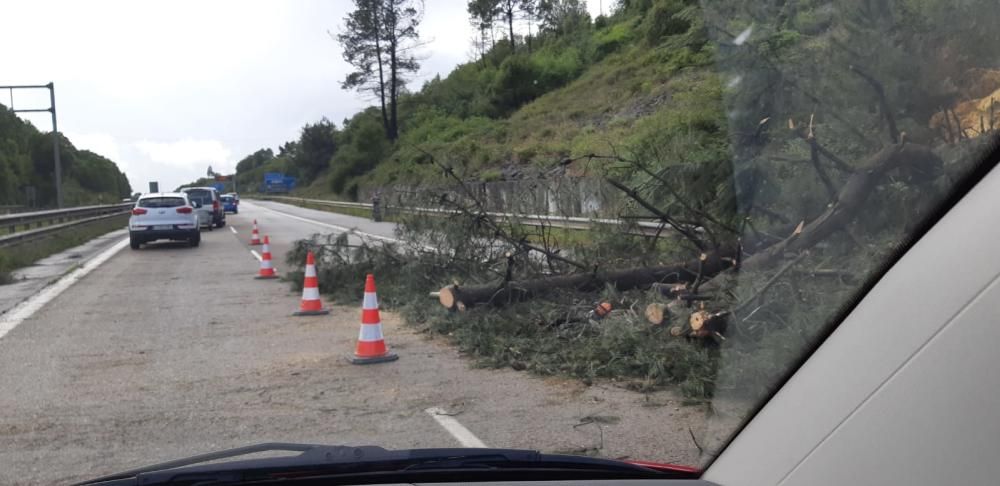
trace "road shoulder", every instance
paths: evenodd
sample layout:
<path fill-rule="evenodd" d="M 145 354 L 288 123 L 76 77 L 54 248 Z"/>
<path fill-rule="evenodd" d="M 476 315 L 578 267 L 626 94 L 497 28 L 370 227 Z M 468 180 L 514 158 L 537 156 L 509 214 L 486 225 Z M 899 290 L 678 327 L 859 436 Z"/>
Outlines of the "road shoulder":
<path fill-rule="evenodd" d="M 6 285 L 0 285 L 0 315 L 5 314 L 25 300 L 38 293 L 70 272 L 83 265 L 88 261 L 127 236 L 127 230 L 119 229 L 108 233 L 77 246 L 39 260 L 30 266 L 15 270 L 12 274 L 14 282 Z"/>

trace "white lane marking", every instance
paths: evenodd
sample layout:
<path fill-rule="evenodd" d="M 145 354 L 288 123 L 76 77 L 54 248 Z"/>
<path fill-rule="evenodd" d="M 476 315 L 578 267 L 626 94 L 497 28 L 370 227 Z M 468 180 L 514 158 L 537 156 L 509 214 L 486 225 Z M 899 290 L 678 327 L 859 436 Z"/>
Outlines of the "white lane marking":
<path fill-rule="evenodd" d="M 449 415 L 443 410 L 437 407 L 433 407 L 424 410 L 433 418 L 463 446 L 469 448 L 487 448 L 486 444 L 479 439 L 453 417 Z"/>
<path fill-rule="evenodd" d="M 4 315 L 0 316 L 0 338 L 4 337 L 7 333 L 32 315 L 67 289 L 113 256 L 129 244 L 129 239 L 125 238 L 88 261 L 82 266 L 71 272 L 54 283 L 20 304 Z"/>
<path fill-rule="evenodd" d="M 238 234 L 238 231 L 232 226 L 229 227 L 233 234 Z"/>
<path fill-rule="evenodd" d="M 277 213 L 290 218 L 316 225 L 330 228 L 340 232 L 351 233 L 372 238 L 375 239 L 399 243 L 403 243 L 403 241 L 398 239 L 374 234 L 365 232 L 359 230 L 313 220 L 301 217 L 260 205 L 254 205 L 265 210 Z"/>

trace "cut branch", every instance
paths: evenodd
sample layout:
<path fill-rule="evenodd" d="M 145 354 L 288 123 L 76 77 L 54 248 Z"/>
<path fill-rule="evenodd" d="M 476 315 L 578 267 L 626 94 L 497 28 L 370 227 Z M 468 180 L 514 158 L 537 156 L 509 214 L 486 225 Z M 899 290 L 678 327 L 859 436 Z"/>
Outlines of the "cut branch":
<path fill-rule="evenodd" d="M 856 66 L 852 65 L 848 68 L 867 81 L 871 85 L 879 100 L 880 108 L 886 118 L 886 122 L 889 130 L 890 137 L 893 143 L 898 143 L 900 139 L 900 134 L 886 96 L 883 85 L 873 76 Z"/>
<path fill-rule="evenodd" d="M 958 134 L 956 141 L 968 138 L 961 124 L 961 120 L 958 116 L 953 110 L 949 110 L 949 111 L 954 119 L 957 134 Z"/>
<path fill-rule="evenodd" d="M 807 137 L 807 141 L 810 147 L 810 160 L 818 176 L 827 190 L 831 202 L 836 197 L 837 191 L 833 183 L 820 163 L 819 156 L 818 144 L 815 136 L 814 115 L 810 115 L 810 119 Z"/>
<path fill-rule="evenodd" d="M 888 171 L 907 163 L 917 166 L 934 164 L 941 165 L 940 159 L 926 146 L 906 143 L 905 133 L 900 136 L 900 143 L 885 147 L 865 161 L 859 170 L 848 179 L 839 191 L 836 202 L 817 217 L 804 226 L 800 234 L 794 234 L 742 261 L 744 268 L 759 268 L 787 252 L 796 253 L 810 248 L 854 219 L 858 212 L 864 205 L 876 185 Z"/>
<path fill-rule="evenodd" d="M 854 168 L 845 161 L 827 149 L 817 141 L 814 141 L 816 148 L 819 154 L 831 161 L 838 170 L 849 173 L 853 172 Z M 790 122 L 790 127 L 797 136 L 806 141 L 809 142 L 808 133 L 804 130 L 795 128 L 794 124 Z"/>
<path fill-rule="evenodd" d="M 942 112 L 944 120 L 944 126 L 947 134 L 946 141 L 947 143 L 952 144 L 956 142 L 957 138 L 953 132 L 951 124 L 951 119 L 948 112 L 947 108 L 941 107 Z"/>
<path fill-rule="evenodd" d="M 454 179 L 465 194 L 473 203 L 476 209 L 476 220 L 486 224 L 494 233 L 498 237 L 516 246 L 545 255 L 547 259 L 560 261 L 585 271 L 591 267 L 559 255 L 557 250 L 550 250 L 533 245 L 522 239 L 514 238 L 492 218 L 477 196 L 467 187 L 465 183 L 454 171 L 450 166 L 438 162 L 434 156 L 419 147 L 415 147 L 431 159 L 433 163 L 442 169 L 445 174 Z M 457 204 L 460 211 L 467 215 L 473 214 L 466 208 Z"/>
<path fill-rule="evenodd" d="M 732 312 L 737 315 L 756 302 L 789 270 L 809 254 L 808 251 L 804 251 L 796 257 L 788 262 L 780 269 L 752 296 L 736 306 Z"/>
<path fill-rule="evenodd" d="M 734 234 L 738 234 L 737 229 L 729 225 L 723 223 L 711 215 L 703 211 L 697 209 L 690 205 L 676 190 L 673 186 L 660 175 L 647 168 L 645 164 L 635 163 L 634 165 L 644 172 L 658 181 L 661 185 L 667 189 L 670 193 L 684 208 L 698 216 L 703 218 Z"/>
<path fill-rule="evenodd" d="M 700 250 L 706 249 L 702 241 L 687 229 L 677 222 L 673 220 L 670 216 L 663 212 L 640 196 L 637 191 L 626 186 L 620 182 L 611 178 L 605 178 L 611 185 L 623 192 L 642 206 L 681 234 L 690 241 Z"/>

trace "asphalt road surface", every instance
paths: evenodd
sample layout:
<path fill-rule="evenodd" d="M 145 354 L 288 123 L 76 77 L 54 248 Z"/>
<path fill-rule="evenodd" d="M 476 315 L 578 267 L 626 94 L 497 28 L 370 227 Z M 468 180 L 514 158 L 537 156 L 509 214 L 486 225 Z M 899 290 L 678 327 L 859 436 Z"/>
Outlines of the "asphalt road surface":
<path fill-rule="evenodd" d="M 360 323 L 360 302 L 327 302 L 333 312 L 329 316 L 291 317 L 300 300 L 286 282 L 253 280 L 259 264 L 247 245 L 253 219 L 269 237 L 279 273 L 285 269 L 284 255 L 296 239 L 354 228 L 369 235 L 393 237 L 393 225 L 277 203 L 243 201 L 240 214 L 227 216 L 229 227 L 203 232 L 200 248 L 160 242 L 134 252 L 117 239 L 105 241 L 124 247 L 0 338 L 0 484 L 60 484 L 209 451 L 270 441 L 384 446 L 388 448 L 481 446 L 527 448 L 548 451 L 695 464 L 698 452 L 688 429 L 703 423 L 700 408 L 686 407 L 671 393 L 639 394 L 608 383 L 586 386 L 574 381 L 540 378 L 518 371 L 477 369 L 442 338 L 416 333 L 390 313 L 382 312 L 386 342 L 401 358 L 396 362 L 367 366 L 350 365 L 345 359 L 353 350 Z"/>

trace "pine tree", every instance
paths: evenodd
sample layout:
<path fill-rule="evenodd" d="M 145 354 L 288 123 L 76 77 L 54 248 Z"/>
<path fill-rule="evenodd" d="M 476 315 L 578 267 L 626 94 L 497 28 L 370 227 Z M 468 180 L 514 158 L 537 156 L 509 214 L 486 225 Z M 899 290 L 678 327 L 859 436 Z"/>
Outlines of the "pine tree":
<path fill-rule="evenodd" d="M 421 17 L 421 12 L 415 0 L 354 0 L 355 9 L 346 16 L 344 30 L 336 37 L 342 46 L 344 59 L 356 69 L 347 75 L 341 86 L 346 89 L 355 89 L 361 92 L 373 92 L 379 100 L 383 127 L 387 138 L 395 141 L 398 137 L 398 113 L 397 104 L 400 90 L 405 86 L 406 76 L 420 67 L 412 51 L 419 37 L 417 30 Z"/>

